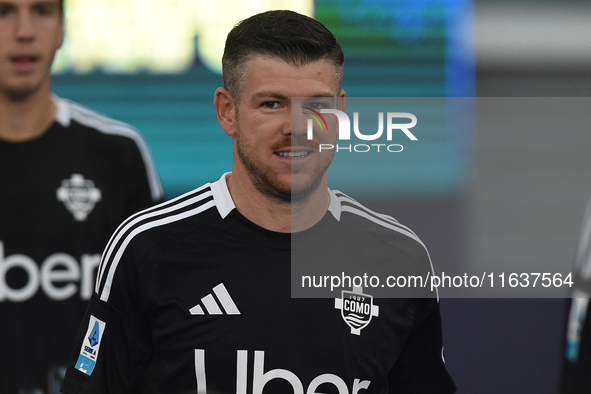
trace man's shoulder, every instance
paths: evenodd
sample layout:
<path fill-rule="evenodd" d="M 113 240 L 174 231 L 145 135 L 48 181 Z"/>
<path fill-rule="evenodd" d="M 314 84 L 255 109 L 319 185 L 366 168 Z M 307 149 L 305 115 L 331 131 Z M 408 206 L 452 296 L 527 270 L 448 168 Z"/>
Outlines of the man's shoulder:
<path fill-rule="evenodd" d="M 222 218 L 219 213 L 219 209 L 213 196 L 212 183 L 207 183 L 198 188 L 139 212 L 131 216 L 121 224 L 115 235 L 118 233 L 122 236 L 147 239 L 154 245 L 154 242 L 161 243 L 196 232 L 207 232 L 209 228 L 218 225 L 223 222 Z"/>
<path fill-rule="evenodd" d="M 341 224 L 352 231 L 368 231 L 377 232 L 394 236 L 401 236 L 407 238 L 424 246 L 419 237 L 408 227 L 402 224 L 392 216 L 376 212 L 368 208 L 353 198 L 338 190 L 330 190 L 331 198 L 329 209 Z"/>
<path fill-rule="evenodd" d="M 176 256 L 183 255 L 183 251 L 191 253 L 206 247 L 213 237 L 220 232 L 215 230 L 225 226 L 213 196 L 212 183 L 208 183 L 200 187 L 175 198 L 138 212 L 125 220 L 113 234 L 101 258 L 98 281 L 100 285 L 98 291 L 104 301 L 108 299 L 114 275 L 121 263 L 126 267 L 130 267 L 137 273 L 145 269 L 137 270 L 139 266 L 145 268 L 158 263 L 162 257 L 171 253 Z"/>
<path fill-rule="evenodd" d="M 115 120 L 67 99 L 52 96 L 57 108 L 53 127 L 64 131 L 53 135 L 59 135 L 64 146 L 73 151 L 83 151 L 89 159 L 93 156 L 98 164 L 108 162 L 120 166 L 128 166 L 134 170 L 138 176 L 135 180 L 147 180 L 152 201 L 161 201 L 164 194 L 147 145 L 140 133 L 134 128 L 126 123 Z"/>
<path fill-rule="evenodd" d="M 132 143 L 140 148 L 140 150 L 145 149 L 145 143 L 139 131 L 129 124 L 116 120 L 73 101 L 55 96 L 52 96 L 57 108 L 55 118 L 56 123 L 60 125 L 66 130 L 70 130 L 86 137 L 101 140 L 107 140 L 111 142 L 121 141 L 127 143 Z"/>
<path fill-rule="evenodd" d="M 136 247 L 149 249 L 172 242 L 192 234 L 210 234 L 213 228 L 226 227 L 224 219 L 233 208 L 233 203 L 226 186 L 224 190 L 225 181 L 221 180 L 207 183 L 198 188 L 194 189 L 179 196 L 135 213 L 122 222 L 111 237 L 108 249 L 125 249 L 131 244 Z"/>
<path fill-rule="evenodd" d="M 427 248 L 420 238 L 408 227 L 400 223 L 391 216 L 373 211 L 349 196 L 337 190 L 331 190 L 331 205 L 329 209 L 338 221 L 328 239 L 333 240 L 333 254 L 339 256 L 335 259 L 344 272 L 348 269 L 352 272 L 385 278 L 392 276 L 400 276 L 433 275 L 433 265 Z M 393 295 L 405 297 L 431 298 L 435 295 L 427 288 L 373 288 L 374 296 L 389 298 Z"/>

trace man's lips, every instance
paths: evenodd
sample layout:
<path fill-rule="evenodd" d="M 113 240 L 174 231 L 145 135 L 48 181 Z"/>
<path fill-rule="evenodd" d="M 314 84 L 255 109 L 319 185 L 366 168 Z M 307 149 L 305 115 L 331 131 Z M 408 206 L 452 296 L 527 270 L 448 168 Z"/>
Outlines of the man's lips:
<path fill-rule="evenodd" d="M 32 71 L 38 61 L 39 57 L 34 55 L 30 55 L 21 55 L 11 56 L 10 59 L 15 68 L 17 72 L 27 72 Z"/>
<path fill-rule="evenodd" d="M 309 151 L 291 151 L 287 152 L 277 152 L 275 153 L 281 157 L 290 158 L 301 158 L 306 156 L 311 152 Z"/>
<path fill-rule="evenodd" d="M 296 159 L 303 158 L 314 152 L 314 149 L 309 147 L 298 147 L 294 146 L 292 147 L 288 147 L 275 151 L 275 154 L 283 158 L 292 159 Z"/>

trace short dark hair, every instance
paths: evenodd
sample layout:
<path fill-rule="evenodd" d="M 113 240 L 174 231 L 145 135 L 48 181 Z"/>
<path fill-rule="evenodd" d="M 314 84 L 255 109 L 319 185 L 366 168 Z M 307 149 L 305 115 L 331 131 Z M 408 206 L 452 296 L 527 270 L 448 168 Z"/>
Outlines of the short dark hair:
<path fill-rule="evenodd" d="M 223 86 L 238 100 L 242 80 L 244 76 L 246 63 L 250 60 L 253 55 L 265 55 L 278 58 L 290 64 L 299 66 L 323 59 L 330 61 L 335 66 L 337 78 L 336 82 L 337 88 L 341 88 L 344 60 L 343 52 L 335 37 L 323 24 L 312 18 L 292 11 L 276 10 L 258 14 L 242 21 L 235 26 L 227 36 L 222 62 Z"/>

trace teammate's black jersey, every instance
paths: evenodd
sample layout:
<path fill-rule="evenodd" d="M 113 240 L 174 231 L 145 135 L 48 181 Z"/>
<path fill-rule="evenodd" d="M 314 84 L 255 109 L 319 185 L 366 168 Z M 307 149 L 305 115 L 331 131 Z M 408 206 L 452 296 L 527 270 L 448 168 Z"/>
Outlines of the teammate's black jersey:
<path fill-rule="evenodd" d="M 95 292 L 82 324 L 62 388 L 64 393 L 195 393 L 199 394 L 296 393 L 453 393 L 455 387 L 443 364 L 440 316 L 437 299 L 375 299 L 369 307 L 372 318 L 365 327 L 349 326 L 342 313 L 344 299 L 291 299 L 290 284 L 290 248 L 293 234 L 271 232 L 253 224 L 236 210 L 223 176 L 219 181 L 204 186 L 180 197 L 132 216 L 120 226 L 111 239 L 103 255 Z M 345 195 L 331 191 L 331 205 L 325 217 L 309 231 L 320 228 L 338 237 L 340 231 L 370 231 L 392 222 L 376 214 L 373 221 L 364 218 L 369 211 Z M 398 254 L 406 261 L 411 250 L 392 249 L 394 263 Z M 392 229 L 393 236 L 412 237 L 412 233 L 400 225 L 401 232 Z M 355 297 L 368 297 L 365 290 L 357 290 Z"/>
<path fill-rule="evenodd" d="M 81 320 L 94 288 L 95 277 L 101 254 L 115 228 L 131 214 L 162 200 L 162 191 L 145 145 L 139 134 L 128 126 L 97 114 L 71 102 L 54 97 L 57 107 L 55 122 L 41 137 L 27 142 L 14 143 L 0 140 L 0 394 L 31 393 L 57 393 Z"/>
<path fill-rule="evenodd" d="M 591 314 L 588 310 L 589 302 L 591 295 L 591 201 L 590 199 L 584 216 L 576 258 L 574 274 L 575 282 L 575 287 L 573 291 L 567 329 L 566 350 L 561 387 L 561 394 L 585 394 L 591 392 Z"/>

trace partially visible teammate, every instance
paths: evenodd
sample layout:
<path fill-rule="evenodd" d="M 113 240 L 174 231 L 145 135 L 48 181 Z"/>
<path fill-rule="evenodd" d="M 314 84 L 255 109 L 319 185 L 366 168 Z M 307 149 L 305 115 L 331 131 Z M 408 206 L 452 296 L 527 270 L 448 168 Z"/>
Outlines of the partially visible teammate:
<path fill-rule="evenodd" d="M 326 172 L 333 155 L 318 152 L 319 143 L 335 141 L 335 127 L 308 140 L 303 122 L 292 124 L 291 113 L 301 113 L 302 107 L 292 107 L 291 97 L 312 97 L 312 106 L 346 97 L 341 85 L 344 57 L 335 37 L 316 20 L 290 11 L 270 11 L 242 21 L 228 35 L 223 60 L 224 88 L 217 89 L 214 100 L 219 123 L 233 141 L 233 172 L 171 201 L 132 216 L 115 232 L 102 258 L 97 286 L 79 334 L 62 388 L 64 393 L 297 393 L 358 393 L 453 393 L 456 389 L 443 364 L 439 307 L 436 299 L 371 299 L 370 290 L 356 288 L 337 299 L 293 299 L 290 292 L 291 254 L 295 239 L 305 253 L 324 250 L 330 259 L 337 248 L 355 261 L 372 265 L 375 252 L 382 251 L 392 267 L 411 267 L 420 273 L 431 269 L 427 251 L 415 234 L 389 217 L 372 212 L 344 194 L 328 189 Z M 339 242 L 353 232 L 358 242 Z M 357 315 L 349 313 L 354 304 Z"/>
<path fill-rule="evenodd" d="M 566 350 L 561 389 L 561 394 L 585 394 L 591 392 L 591 315 L 588 311 L 589 302 L 591 295 L 591 201 L 590 199 L 584 216 L 575 263 L 575 287 L 573 291 L 567 329 Z"/>
<path fill-rule="evenodd" d="M 0 394 L 53 394 L 58 392 L 75 334 L 94 288 L 94 282 L 101 253 L 114 229 L 129 215 L 162 200 L 162 190 L 144 142 L 138 133 L 127 125 L 107 118 L 66 100 L 50 95 L 50 66 L 63 38 L 63 10 L 61 0 L 0 0 Z"/>

